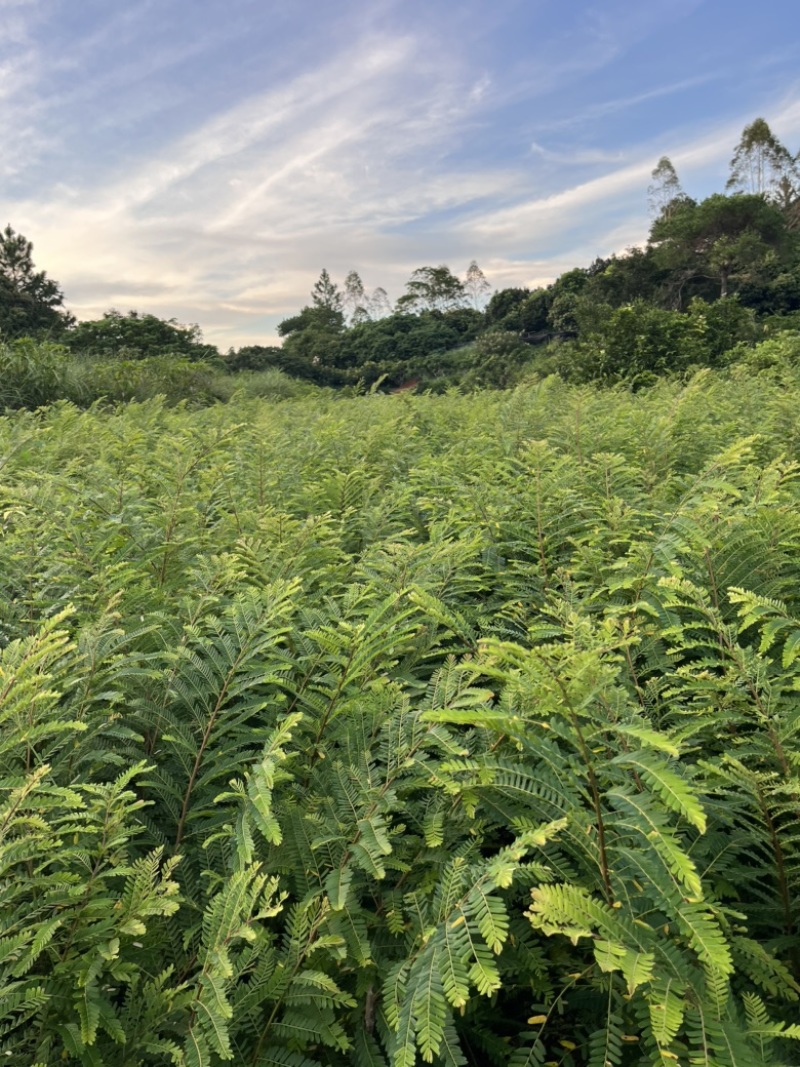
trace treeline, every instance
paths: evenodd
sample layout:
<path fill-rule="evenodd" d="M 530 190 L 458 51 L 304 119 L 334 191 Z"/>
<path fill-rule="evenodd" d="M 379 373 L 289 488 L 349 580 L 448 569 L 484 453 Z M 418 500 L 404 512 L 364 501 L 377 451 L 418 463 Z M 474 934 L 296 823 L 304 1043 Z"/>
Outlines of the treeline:
<path fill-rule="evenodd" d="M 392 388 L 506 387 L 526 376 L 557 373 L 569 381 L 628 381 L 641 385 L 658 376 L 700 366 L 715 367 L 747 356 L 755 344 L 800 324 L 800 163 L 760 117 L 746 127 L 734 152 L 725 190 L 698 201 L 685 192 L 672 162 L 664 156 L 653 171 L 649 195 L 652 223 L 647 244 L 569 271 L 544 288 L 511 287 L 494 292 L 474 259 L 461 278 L 444 264 L 415 269 L 394 306 L 383 287 L 368 290 L 357 271 L 351 271 L 340 286 L 324 269 L 311 292 L 311 303 L 279 324 L 282 345 L 249 345 L 223 354 L 202 340 L 201 329 L 137 312 L 108 311 L 101 320 L 77 323 L 65 307 L 61 288 L 33 265 L 31 243 L 8 227 L 0 236 L 0 335 L 7 341 L 0 362 L 6 380 L 10 364 L 31 364 L 34 379 L 43 366 L 41 354 L 19 345 L 21 337 L 48 341 L 45 363 L 79 362 L 77 395 L 127 398 L 126 381 L 144 380 L 146 393 L 165 376 L 165 393 L 224 397 L 233 390 L 223 376 L 255 371 L 286 387 L 286 380 L 336 388 Z M 6 405 L 19 406 L 7 388 L 2 398 Z"/>
<path fill-rule="evenodd" d="M 746 127 L 732 157 L 726 190 L 699 201 L 686 194 L 670 158 L 663 156 L 654 170 L 648 192 L 653 219 L 647 244 L 569 271 L 545 288 L 503 288 L 483 304 L 489 285 L 474 260 L 462 281 L 445 266 L 420 268 L 413 273 L 393 310 L 387 313 L 379 294 L 367 297 L 359 276 L 352 271 L 341 290 L 324 270 L 313 291 L 311 304 L 280 325 L 282 348 L 244 348 L 235 357 L 236 365 L 275 365 L 292 375 L 336 386 L 360 379 L 370 384 L 380 380 L 395 388 L 413 380 L 433 389 L 454 383 L 505 386 L 532 370 L 554 371 L 571 380 L 640 381 L 693 366 L 716 366 L 778 330 L 797 328 L 800 310 L 800 164 L 760 117 Z"/>

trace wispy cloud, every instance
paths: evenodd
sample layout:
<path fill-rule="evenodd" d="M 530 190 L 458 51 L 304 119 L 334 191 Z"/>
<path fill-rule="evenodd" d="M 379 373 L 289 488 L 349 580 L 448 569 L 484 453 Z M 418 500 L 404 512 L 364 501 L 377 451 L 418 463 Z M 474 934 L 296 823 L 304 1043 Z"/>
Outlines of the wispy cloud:
<path fill-rule="evenodd" d="M 219 336 L 218 316 L 230 320 L 232 309 L 256 315 L 259 299 L 263 313 L 297 305 L 298 289 L 289 283 L 299 248 L 312 263 L 338 233 L 337 260 L 346 256 L 342 238 L 355 254 L 372 243 L 375 230 L 498 191 L 503 178 L 471 173 L 452 183 L 433 172 L 420 184 L 415 154 L 428 147 L 433 160 L 446 149 L 449 136 L 476 104 L 458 72 L 431 69 L 412 38 L 388 39 L 370 37 L 315 71 L 304 73 L 286 85 L 251 98 L 209 120 L 132 173 L 90 193 L 71 189 L 45 206 L 32 200 L 15 205 L 18 220 L 37 234 L 37 247 L 82 316 L 98 314 L 110 303 L 126 306 L 147 296 L 151 310 L 173 313 L 174 306 L 212 314 L 208 334 Z M 82 258 L 74 262 L 77 234 Z M 413 102 L 406 90 L 417 82 Z M 110 277 L 117 279 L 112 285 L 97 282 Z"/>
<path fill-rule="evenodd" d="M 576 166 L 600 164 L 612 164 L 622 162 L 623 154 L 618 151 L 577 147 L 560 150 L 550 149 L 536 142 L 531 142 L 530 153 L 550 163 L 571 166 Z"/>
<path fill-rule="evenodd" d="M 613 13 L 585 4 L 569 26 L 534 32 L 555 7 L 498 0 L 493 19 L 505 32 L 530 9 L 530 47 L 518 47 L 509 63 L 491 56 L 480 35 L 494 24 L 476 2 L 448 22 L 435 5 L 382 0 L 367 11 L 346 3 L 333 23 L 322 20 L 314 40 L 266 34 L 251 46 L 247 35 L 262 9 L 254 0 L 196 0 L 213 23 L 202 32 L 187 21 L 187 33 L 175 42 L 154 20 L 193 18 L 186 0 L 134 0 L 122 10 L 97 5 L 98 17 L 59 61 L 42 26 L 60 0 L 0 1 L 0 28 L 7 15 L 20 47 L 0 52 L 0 91 L 11 103 L 0 116 L 0 134 L 22 146 L 0 199 L 0 214 L 34 241 L 36 261 L 64 286 L 70 307 L 81 317 L 96 317 L 113 305 L 201 322 L 207 337 L 223 346 L 272 338 L 276 322 L 302 305 L 322 265 L 338 277 L 357 267 L 366 281 L 398 295 L 411 270 L 427 262 L 447 262 L 461 270 L 476 256 L 494 286 L 542 283 L 571 267 L 646 239 L 646 186 L 658 156 L 670 153 L 689 192 L 723 184 L 725 166 L 743 125 L 753 114 L 686 116 L 670 129 L 644 121 L 621 144 L 607 133 L 613 115 L 642 115 L 678 94 L 725 82 L 725 63 L 699 75 L 676 68 L 675 78 L 642 77 L 623 92 L 610 92 L 597 76 L 666 25 L 698 9 L 696 0 L 654 14 L 629 0 L 614 0 Z M 800 93 L 790 83 L 757 101 L 781 137 L 800 138 Z M 116 61 L 103 57 L 118 42 Z"/>
<path fill-rule="evenodd" d="M 589 124 L 601 118 L 635 108 L 640 105 L 696 89 L 722 79 L 725 71 L 709 71 L 709 72 L 650 88 L 640 92 L 591 104 L 579 109 L 572 114 L 553 121 L 544 120 L 539 127 L 542 131 L 562 130 L 572 127 Z"/>

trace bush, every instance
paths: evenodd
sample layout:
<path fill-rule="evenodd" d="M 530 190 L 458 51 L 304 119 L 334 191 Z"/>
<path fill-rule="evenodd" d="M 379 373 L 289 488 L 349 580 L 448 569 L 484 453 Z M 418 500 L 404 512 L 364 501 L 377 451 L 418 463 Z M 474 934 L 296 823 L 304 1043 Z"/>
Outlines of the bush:
<path fill-rule="evenodd" d="M 753 348 L 743 344 L 738 346 L 730 353 L 732 362 L 743 368 L 749 373 L 760 373 L 764 371 L 775 371 L 800 368 L 800 331 L 785 331 L 760 343 Z"/>
<path fill-rule="evenodd" d="M 481 335 L 472 347 L 474 361 L 472 369 L 467 373 L 466 385 L 506 388 L 519 381 L 524 366 L 531 361 L 534 351 L 531 347 L 523 342 L 515 332 L 502 330 L 495 330 Z"/>
<path fill-rule="evenodd" d="M 228 401 L 237 396 L 248 398 L 293 399 L 313 395 L 320 391 L 320 387 L 299 379 L 293 378 L 276 367 L 270 367 L 262 370 L 243 371 L 234 375 L 216 375 L 213 382 L 213 393 L 219 400 Z"/>
<path fill-rule="evenodd" d="M 221 376 L 207 364 L 191 362 L 166 356 L 160 356 L 134 360 L 92 360 L 73 363 L 71 388 L 64 394 L 78 404 L 90 404 L 100 399 L 114 402 L 139 401 L 162 395 L 170 405 L 185 400 L 194 403 L 205 404 L 219 398 L 217 387 Z"/>
<path fill-rule="evenodd" d="M 696 325 L 701 333 L 706 351 L 706 364 L 712 366 L 720 365 L 726 353 L 740 343 L 751 344 L 755 341 L 757 333 L 754 312 L 742 305 L 737 297 L 727 297 L 709 303 L 699 298 L 694 298 L 689 305 L 688 316 Z"/>
<path fill-rule="evenodd" d="M 174 319 L 164 320 L 150 314 L 141 314 L 132 310 L 125 316 L 115 309 L 104 314 L 101 320 L 79 322 L 64 336 L 64 343 L 77 355 L 106 359 L 119 358 L 127 361 L 165 356 L 197 362 L 203 360 L 219 360 L 219 353 L 215 346 L 203 343 L 201 329 L 196 325 L 181 325 Z"/>
<path fill-rule="evenodd" d="M 577 382 L 599 381 L 609 383 L 625 380 L 641 384 L 652 381 L 655 376 L 683 371 L 693 365 L 704 366 L 709 361 L 705 321 L 678 312 L 662 310 L 640 301 L 609 312 L 597 330 L 581 340 L 562 357 L 563 368 L 548 366 L 548 372 L 556 370 L 569 380 Z"/>
<path fill-rule="evenodd" d="M 23 338 L 0 344 L 0 409 L 34 408 L 47 404 L 68 394 L 70 378 L 70 362 L 67 351 L 62 345 L 45 342 L 38 342 L 30 338 Z"/>
<path fill-rule="evenodd" d="M 797 1063 L 798 999 L 800 596 L 797 392 L 766 376 L 705 371 L 686 385 L 671 380 L 637 393 L 550 381 L 504 393 L 268 403 L 256 400 L 189 411 L 157 401 L 80 412 L 68 403 L 0 418 L 3 489 L 0 594 L 0 1063 L 31 1065 L 356 1067 L 400 1065 L 777 1067 Z M 475 362 L 475 345 L 450 355 Z"/>
<path fill-rule="evenodd" d="M 235 351 L 231 350 L 223 359 L 226 369 L 233 372 L 250 371 L 260 371 L 280 366 L 282 350 L 279 346 L 248 345 Z"/>

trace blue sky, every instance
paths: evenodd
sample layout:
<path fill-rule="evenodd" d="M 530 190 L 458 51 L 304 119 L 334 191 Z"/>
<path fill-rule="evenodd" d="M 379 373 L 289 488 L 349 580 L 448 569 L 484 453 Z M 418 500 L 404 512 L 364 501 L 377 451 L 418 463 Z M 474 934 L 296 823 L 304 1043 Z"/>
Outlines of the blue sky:
<path fill-rule="evenodd" d="M 82 319 L 131 308 L 202 325 L 205 337 L 223 347 L 274 340 L 276 323 L 303 306 L 322 266 L 336 279 L 357 268 L 368 288 L 383 285 L 396 298 L 414 267 L 445 262 L 460 274 L 475 257 L 493 287 L 543 284 L 564 270 L 645 240 L 649 224 L 646 193 L 650 172 L 662 153 L 670 155 L 687 192 L 698 197 L 723 188 L 729 159 L 744 125 L 761 114 L 794 153 L 800 146 L 800 21 L 795 0 L 597 0 L 341 0 L 337 4 L 294 0 L 0 0 L 0 218 L 33 241 L 35 261 L 63 286 L 68 306 Z"/>

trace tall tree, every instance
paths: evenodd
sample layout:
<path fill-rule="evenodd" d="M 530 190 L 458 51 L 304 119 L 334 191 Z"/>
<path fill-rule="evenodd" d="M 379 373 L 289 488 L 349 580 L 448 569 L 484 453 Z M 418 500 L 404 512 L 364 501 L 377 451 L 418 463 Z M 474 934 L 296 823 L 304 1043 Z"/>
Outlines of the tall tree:
<path fill-rule="evenodd" d="M 341 312 L 344 304 L 344 298 L 338 287 L 331 279 L 327 269 L 323 269 L 311 292 L 312 303 L 315 308 L 336 312 Z"/>
<path fill-rule="evenodd" d="M 674 205 L 684 194 L 676 170 L 668 156 L 662 156 L 651 173 L 652 182 L 648 188 L 648 202 L 651 213 L 655 218 L 669 212 Z"/>
<path fill-rule="evenodd" d="M 368 298 L 361 278 L 356 270 L 351 270 L 347 275 L 344 283 L 343 306 L 352 324 L 369 319 Z"/>
<path fill-rule="evenodd" d="M 35 269 L 32 256 L 33 247 L 30 241 L 7 225 L 4 231 L 0 232 L 0 335 L 13 338 L 28 335 L 58 335 L 74 322 L 74 317 L 63 309 L 64 295 L 57 283 L 48 277 L 46 273 Z"/>
<path fill-rule="evenodd" d="M 783 179 L 791 185 L 797 183 L 797 165 L 791 154 L 775 136 L 764 118 L 758 118 L 745 127 L 730 163 L 730 175 L 726 187 L 729 191 L 749 193 L 773 198 L 780 195 L 780 186 Z"/>
<path fill-rule="evenodd" d="M 317 332 L 340 332 L 344 327 L 344 297 L 338 287 L 331 279 L 327 270 L 323 269 L 311 292 L 311 305 L 304 308 L 299 314 L 288 319 L 279 324 L 278 331 L 281 336 L 287 336 L 293 332 L 311 330 Z"/>
<path fill-rule="evenodd" d="M 374 321 L 385 317 L 391 314 L 391 305 L 386 290 L 382 287 L 378 286 L 373 291 L 368 300 L 367 308 L 370 319 Z"/>
<path fill-rule="evenodd" d="M 406 284 L 406 293 L 397 300 L 397 310 L 409 312 L 431 310 L 445 311 L 463 307 L 468 299 L 464 284 L 445 264 L 436 267 L 427 266 L 416 269 Z"/>
<path fill-rule="evenodd" d="M 490 291 L 491 287 L 484 274 L 474 258 L 468 266 L 465 279 L 464 288 L 475 309 L 479 310 L 487 293 Z"/>

